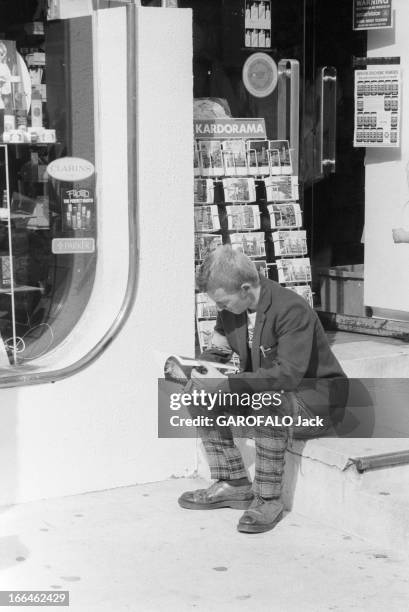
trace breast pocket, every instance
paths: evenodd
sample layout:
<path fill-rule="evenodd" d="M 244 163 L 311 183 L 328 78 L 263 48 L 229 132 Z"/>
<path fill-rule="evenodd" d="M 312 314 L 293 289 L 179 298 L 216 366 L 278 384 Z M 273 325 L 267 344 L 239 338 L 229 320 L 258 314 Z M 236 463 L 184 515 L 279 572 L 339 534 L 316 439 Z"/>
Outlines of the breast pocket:
<path fill-rule="evenodd" d="M 269 367 L 275 359 L 277 355 L 277 343 L 272 345 L 260 345 L 260 361 L 262 367 Z"/>

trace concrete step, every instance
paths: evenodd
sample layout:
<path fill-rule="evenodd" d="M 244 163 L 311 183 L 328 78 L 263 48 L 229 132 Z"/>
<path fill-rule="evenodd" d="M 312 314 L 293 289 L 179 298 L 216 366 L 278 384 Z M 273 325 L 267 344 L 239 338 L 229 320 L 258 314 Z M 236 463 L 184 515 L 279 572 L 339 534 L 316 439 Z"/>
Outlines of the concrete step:
<path fill-rule="evenodd" d="M 408 441 L 404 439 L 350 439 L 322 438 L 305 442 L 294 440 L 287 455 L 283 488 L 283 497 L 286 508 L 334 529 L 340 529 L 364 539 L 369 543 L 404 552 L 409 551 L 409 465 L 402 465 L 361 473 L 357 471 L 354 460 L 359 457 L 369 457 L 408 449 Z M 254 441 L 246 439 L 240 439 L 235 442 L 240 449 L 250 477 L 254 478 Z M 210 478 L 206 460 L 199 445 L 198 473 L 206 479 Z"/>
<path fill-rule="evenodd" d="M 341 363 L 347 375 L 353 378 L 409 378 L 409 344 L 403 341 L 389 338 L 344 332 L 328 332 L 327 334 L 333 351 Z"/>
<path fill-rule="evenodd" d="M 322 439 L 304 443 L 296 440 L 287 458 L 284 496 L 287 507 L 320 521 L 326 525 L 344 529 L 374 544 L 378 544 L 397 550 L 409 550 L 409 465 L 401 465 L 359 473 L 353 460 L 359 457 L 370 457 L 382 453 L 404 450 L 408 448 L 407 440 L 402 439 L 396 440 L 385 439 L 377 440 L 329 440 Z"/>

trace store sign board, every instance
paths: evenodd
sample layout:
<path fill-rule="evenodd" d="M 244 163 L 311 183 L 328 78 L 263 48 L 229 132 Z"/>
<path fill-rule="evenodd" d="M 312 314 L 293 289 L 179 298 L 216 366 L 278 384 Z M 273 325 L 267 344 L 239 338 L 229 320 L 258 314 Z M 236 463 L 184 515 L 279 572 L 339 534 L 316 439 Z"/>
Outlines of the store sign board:
<path fill-rule="evenodd" d="M 248 119 L 234 118 L 214 118 L 216 119 L 194 120 L 194 139 L 210 140 L 214 139 L 219 140 L 228 140 L 236 138 L 244 139 L 249 138 L 262 139 L 266 138 L 265 118 Z"/>
<path fill-rule="evenodd" d="M 48 175 L 57 180 L 67 182 L 75 182 L 83 180 L 93 175 L 95 170 L 94 165 L 90 162 L 84 159 L 75 157 L 65 157 L 54 160 L 47 167 L 47 171 Z"/>
<path fill-rule="evenodd" d="M 353 9 L 353 30 L 364 30 L 386 28 L 392 28 L 392 0 L 354 0 Z"/>
<path fill-rule="evenodd" d="M 85 253 L 95 253 L 95 238 L 57 238 L 52 240 L 52 254 L 62 254 Z"/>

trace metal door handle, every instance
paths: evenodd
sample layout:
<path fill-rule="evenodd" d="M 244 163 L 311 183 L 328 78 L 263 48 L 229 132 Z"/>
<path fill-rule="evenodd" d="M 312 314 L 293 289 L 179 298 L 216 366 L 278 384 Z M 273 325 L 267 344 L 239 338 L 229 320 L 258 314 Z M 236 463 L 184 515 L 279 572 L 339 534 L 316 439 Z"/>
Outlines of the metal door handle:
<path fill-rule="evenodd" d="M 321 102 L 320 106 L 319 141 L 319 148 L 320 170 L 322 174 L 334 173 L 336 168 L 336 121 L 337 99 L 337 72 L 335 67 L 329 66 L 321 67 L 320 80 L 320 94 Z"/>
<path fill-rule="evenodd" d="M 292 155 L 293 174 L 298 175 L 299 139 L 299 61 L 291 59 L 281 59 L 278 64 L 278 138 L 288 140 Z"/>

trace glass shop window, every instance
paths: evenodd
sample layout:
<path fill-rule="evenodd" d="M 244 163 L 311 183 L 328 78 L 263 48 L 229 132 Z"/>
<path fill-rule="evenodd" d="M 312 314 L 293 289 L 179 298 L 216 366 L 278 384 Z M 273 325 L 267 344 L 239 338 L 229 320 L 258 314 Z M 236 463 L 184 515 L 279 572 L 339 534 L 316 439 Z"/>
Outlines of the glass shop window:
<path fill-rule="evenodd" d="M 96 265 L 96 231 L 94 109 L 91 18 L 55 20 L 47 11 L 47 3 L 9 0 L 0 3 L 0 335 L 0 367 L 23 365 L 47 353 L 65 338 L 84 311 L 92 289 Z"/>

